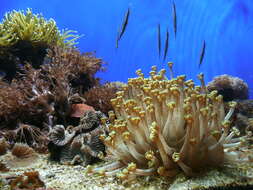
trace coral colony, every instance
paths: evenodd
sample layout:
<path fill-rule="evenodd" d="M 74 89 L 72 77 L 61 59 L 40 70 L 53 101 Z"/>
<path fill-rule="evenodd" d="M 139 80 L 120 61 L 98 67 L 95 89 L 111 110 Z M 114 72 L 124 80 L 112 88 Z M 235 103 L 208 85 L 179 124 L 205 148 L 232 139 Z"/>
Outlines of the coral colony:
<path fill-rule="evenodd" d="M 79 35 L 74 35 L 70 31 L 60 32 L 54 20 L 47 20 L 41 15 L 33 14 L 29 8 L 26 12 L 22 11 L 14 11 L 7 13 L 0 26 L 0 70 L 4 72 L 0 79 L 0 154 L 5 154 L 7 145 L 10 145 L 9 148 L 16 147 L 15 143 L 24 143 L 40 152 L 47 152 L 48 149 L 47 144 L 53 140 L 48 137 L 53 131 L 57 131 L 57 126 L 62 126 L 63 130 L 75 127 L 76 136 L 89 132 L 84 130 L 77 131 L 80 121 L 89 107 L 85 102 L 84 93 L 92 89 L 93 87 L 102 88 L 106 91 L 107 87 L 103 87 L 99 82 L 99 78 L 95 78 L 95 73 L 102 69 L 103 63 L 101 59 L 96 58 L 90 53 L 81 54 L 74 46 Z M 107 94 L 100 91 L 97 98 L 108 101 L 110 97 L 115 96 L 115 90 Z M 87 144 L 93 146 L 92 141 Z M 99 126 L 97 124 L 92 130 Z M 95 135 L 94 132 L 88 135 Z M 90 107 L 95 112 L 92 105 Z"/>
<path fill-rule="evenodd" d="M 79 36 L 73 34 L 73 31 L 66 31 L 60 32 L 56 25 L 56 23 L 53 19 L 45 20 L 43 16 L 38 14 L 33 14 L 30 8 L 26 12 L 22 11 L 13 11 L 6 14 L 4 19 L 0 26 L 0 46 L 9 46 L 13 45 L 17 43 L 21 40 L 26 40 L 31 42 L 35 44 L 47 44 L 56 45 L 61 47 L 66 46 L 70 46 L 74 45 L 76 40 Z"/>
<path fill-rule="evenodd" d="M 182 171 L 189 176 L 195 176 L 205 168 L 221 166 L 227 163 L 236 163 L 241 162 L 252 163 L 253 159 L 252 138 L 253 125 L 252 112 L 253 104 L 250 100 L 238 101 L 239 106 L 233 101 L 227 103 L 223 101 L 248 99 L 248 86 L 242 80 L 225 75 L 215 78 L 206 88 L 203 74 L 198 75 L 202 86 L 196 86 L 192 80 L 185 81 L 186 76 L 173 77 L 172 63 L 168 63 L 170 70 L 170 81 L 165 75 L 165 68 L 159 71 L 153 66 L 149 77 L 145 78 L 141 70 L 137 70 L 138 77 L 129 79 L 128 83 L 115 82 L 104 85 L 100 84 L 100 79 L 95 77 L 96 72 L 103 70 L 103 61 L 89 53 L 81 54 L 74 45 L 79 36 L 70 31 L 60 32 L 54 20 L 47 20 L 29 10 L 25 11 L 14 11 L 7 13 L 0 26 L 0 69 L 3 73 L 0 78 L 0 172 L 8 172 L 16 168 L 29 165 L 40 158 L 39 153 L 50 153 L 49 159 L 58 161 L 62 164 L 73 165 L 79 164 L 85 166 L 101 159 L 113 161 L 101 167 L 87 166 L 87 173 L 98 173 L 103 176 L 116 176 L 125 182 L 132 180 L 139 176 L 159 175 L 168 177 L 172 177 Z M 12 189 L 35 189 L 41 186 L 44 190 L 45 184 L 40 180 L 38 171 L 28 171 L 13 177 L 9 184 Z M 232 117 L 236 108 L 237 121 Z M 0 179 L 0 190 L 2 181 Z"/>
<path fill-rule="evenodd" d="M 111 100 L 114 110 L 109 113 L 109 135 L 102 135 L 101 138 L 107 147 L 108 156 L 113 157 L 116 161 L 99 168 L 88 167 L 88 172 L 100 174 L 106 176 L 116 175 L 119 179 L 129 180 L 134 179 L 137 175 L 148 176 L 146 175 L 158 174 L 162 176 L 174 176 L 181 170 L 186 174 L 190 176 L 196 175 L 200 170 L 209 166 L 219 166 L 227 162 L 242 162 L 240 161 L 253 162 L 252 150 L 249 150 L 246 143 L 249 138 L 252 138 L 250 133 L 244 136 L 233 138 L 239 134 L 238 129 L 229 127 L 231 123 L 230 119 L 237 103 L 233 102 L 229 103 L 230 108 L 228 113 L 225 114 L 222 96 L 218 95 L 217 91 L 207 92 L 202 73 L 199 76 L 202 86 L 196 86 L 192 80 L 185 81 L 184 75 L 168 80 L 165 75 L 165 69 L 157 72 L 157 68 L 153 66 L 149 78 L 145 78 L 141 70 L 137 70 L 138 77 L 129 79 L 128 84 L 124 86 L 122 91 L 117 91 L 117 97 Z M 105 126 L 107 118 L 102 118 L 102 122 Z M 169 63 L 170 68 L 172 73 L 172 63 Z"/>
<path fill-rule="evenodd" d="M 7 13 L 4 18 L 0 24 L 0 70 L 5 72 L 5 80 L 11 81 L 15 77 L 16 73 L 21 71 L 20 66 L 24 66 L 28 61 L 33 67 L 38 69 L 43 62 L 45 57 L 47 53 L 47 49 L 54 46 L 61 47 L 73 47 L 79 37 L 79 36 L 74 34 L 72 30 L 62 31 L 61 33 L 56 25 L 56 23 L 53 19 L 47 20 L 40 14 L 34 14 L 30 8 L 25 11 L 14 11 Z"/>

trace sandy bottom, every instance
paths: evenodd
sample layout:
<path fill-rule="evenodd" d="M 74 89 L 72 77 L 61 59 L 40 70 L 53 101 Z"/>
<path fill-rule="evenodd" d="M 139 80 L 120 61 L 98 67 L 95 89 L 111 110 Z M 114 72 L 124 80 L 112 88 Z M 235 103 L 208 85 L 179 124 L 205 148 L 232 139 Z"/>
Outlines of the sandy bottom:
<path fill-rule="evenodd" d="M 134 181 L 129 184 L 122 184 L 122 182 L 113 177 L 102 177 L 85 173 L 86 168 L 82 166 L 74 166 L 60 165 L 59 163 L 49 162 L 46 155 L 40 155 L 37 159 L 29 160 L 16 160 L 12 162 L 12 166 L 8 172 L 0 173 L 0 190 L 9 190 L 10 188 L 5 179 L 11 176 L 16 176 L 28 171 L 38 171 L 41 179 L 45 184 L 47 188 L 52 188 L 55 190 L 123 190 L 151 190 L 155 189 L 164 190 L 180 190 L 203 189 L 208 189 L 208 187 L 226 186 L 233 185 L 253 185 L 253 164 L 240 166 L 227 167 L 220 169 L 210 170 L 195 178 L 189 178 L 181 174 L 173 179 L 169 179 L 158 177 L 139 177 Z M 11 162 L 11 158 L 7 156 L 1 156 L 0 160 Z M 101 165 L 102 163 L 97 164 Z"/>

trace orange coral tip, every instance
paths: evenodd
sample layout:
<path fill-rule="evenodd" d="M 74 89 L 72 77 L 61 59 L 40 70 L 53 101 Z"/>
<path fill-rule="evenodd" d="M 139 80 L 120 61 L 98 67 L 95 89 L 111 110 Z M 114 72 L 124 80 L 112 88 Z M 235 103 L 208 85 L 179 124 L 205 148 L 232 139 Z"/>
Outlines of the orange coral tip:
<path fill-rule="evenodd" d="M 86 104 L 72 104 L 71 109 L 72 107 L 71 111 L 72 109 L 71 113 L 71 117 L 75 117 L 78 118 L 84 115 L 86 113 L 84 112 L 91 111 L 95 111 L 95 109 L 93 107 L 89 106 Z"/>

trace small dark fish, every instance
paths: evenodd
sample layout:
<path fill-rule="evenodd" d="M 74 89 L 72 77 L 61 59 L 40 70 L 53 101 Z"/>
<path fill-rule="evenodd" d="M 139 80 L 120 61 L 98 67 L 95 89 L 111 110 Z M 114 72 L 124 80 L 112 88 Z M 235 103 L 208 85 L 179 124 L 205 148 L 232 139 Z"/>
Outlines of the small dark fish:
<path fill-rule="evenodd" d="M 176 6 L 174 0 L 173 3 L 173 20 L 174 32 L 176 38 L 177 30 L 177 19 Z"/>
<path fill-rule="evenodd" d="M 166 33 L 165 46 L 164 51 L 164 55 L 163 60 L 165 60 L 167 56 L 168 47 L 169 43 L 169 32 L 167 28 Z"/>
<path fill-rule="evenodd" d="M 116 41 L 116 50 L 118 47 L 118 38 Z"/>
<path fill-rule="evenodd" d="M 116 44 L 116 50 L 118 48 L 119 38 L 119 31 L 120 33 L 119 29 L 117 33 Z"/>
<path fill-rule="evenodd" d="M 199 63 L 199 69 L 203 61 L 205 54 L 206 44 L 204 39 L 203 43 L 200 56 Z"/>
<path fill-rule="evenodd" d="M 130 13 L 130 10 L 129 7 L 126 13 L 122 24 L 122 28 L 121 28 L 118 38 L 118 42 L 120 40 L 124 33 L 128 24 L 129 17 Z"/>
<path fill-rule="evenodd" d="M 160 29 L 160 25 L 159 23 L 157 27 L 158 37 L 157 35 L 158 39 L 158 50 L 159 56 L 160 58 L 161 50 L 161 36 Z"/>

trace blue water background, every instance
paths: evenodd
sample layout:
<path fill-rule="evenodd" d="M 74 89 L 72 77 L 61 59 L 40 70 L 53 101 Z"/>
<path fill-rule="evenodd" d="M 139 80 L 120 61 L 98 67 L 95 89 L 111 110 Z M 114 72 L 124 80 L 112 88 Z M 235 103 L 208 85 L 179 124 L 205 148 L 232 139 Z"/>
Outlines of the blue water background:
<path fill-rule="evenodd" d="M 188 78 L 192 78 L 197 81 L 196 76 L 199 72 L 203 72 L 208 83 L 214 76 L 222 74 L 230 74 L 244 79 L 249 85 L 252 98 L 253 89 L 253 0 L 175 0 L 177 11 L 178 31 L 176 40 L 173 31 L 172 6 L 172 1 L 168 0 L 74 0 L 53 0 L 49 1 L 43 0 L 1 0 L 0 5 L 0 16 L 2 17 L 6 11 L 17 10 L 31 8 L 36 13 L 42 13 L 47 18 L 54 18 L 60 29 L 66 28 L 75 30 L 84 35 L 79 41 L 78 47 L 81 51 L 86 52 L 95 51 L 97 57 L 102 58 L 107 64 L 107 72 L 97 74 L 105 81 L 121 81 L 126 82 L 129 77 L 135 76 L 135 70 L 141 68 L 146 75 L 149 71 L 151 66 L 156 65 L 160 68 L 167 67 L 165 63 L 172 60 L 175 64 L 174 69 L 176 75 L 186 74 Z M 166 29 L 169 29 L 170 37 L 168 55 L 166 60 L 159 59 L 157 44 L 157 26 L 159 22 L 161 24 L 162 46 L 162 52 L 164 49 L 164 45 Z M 122 23 L 125 12 L 129 7 L 131 11 L 128 25 L 124 35 L 119 43 L 119 49 L 115 48 L 117 32 Z M 199 57 L 203 40 L 206 40 L 206 53 L 202 66 L 198 68 Z"/>

